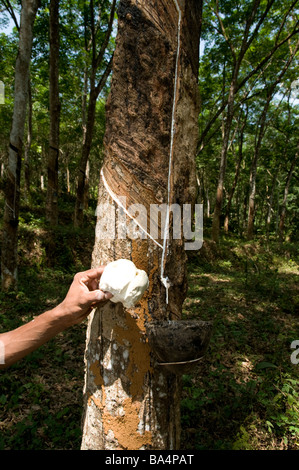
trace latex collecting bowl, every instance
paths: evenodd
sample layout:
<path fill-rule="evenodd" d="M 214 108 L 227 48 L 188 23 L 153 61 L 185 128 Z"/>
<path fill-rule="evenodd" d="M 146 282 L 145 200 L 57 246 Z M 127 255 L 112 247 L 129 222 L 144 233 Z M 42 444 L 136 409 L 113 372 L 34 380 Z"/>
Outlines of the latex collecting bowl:
<path fill-rule="evenodd" d="M 203 357 L 208 347 L 212 331 L 212 322 L 208 322 L 200 320 L 181 320 L 175 321 L 149 322 L 147 326 L 147 332 L 149 343 L 155 356 L 158 365 L 174 373 L 185 373 L 193 368 Z"/>

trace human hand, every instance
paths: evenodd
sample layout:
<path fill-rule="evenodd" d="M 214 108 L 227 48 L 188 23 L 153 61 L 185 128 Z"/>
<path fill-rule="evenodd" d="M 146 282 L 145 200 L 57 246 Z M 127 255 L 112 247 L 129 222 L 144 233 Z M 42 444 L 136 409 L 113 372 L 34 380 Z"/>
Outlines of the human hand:
<path fill-rule="evenodd" d="M 73 281 L 63 302 L 59 306 L 65 320 L 69 326 L 82 322 L 91 311 L 93 307 L 107 302 L 112 296 L 110 293 L 101 291 L 99 288 L 99 280 L 104 270 L 105 266 L 101 266 L 101 267 L 77 273 L 74 277 Z"/>

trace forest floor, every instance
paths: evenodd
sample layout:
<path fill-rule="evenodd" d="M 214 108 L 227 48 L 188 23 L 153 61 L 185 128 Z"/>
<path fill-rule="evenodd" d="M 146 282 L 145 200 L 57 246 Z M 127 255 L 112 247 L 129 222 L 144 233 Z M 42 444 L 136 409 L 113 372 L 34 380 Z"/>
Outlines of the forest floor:
<path fill-rule="evenodd" d="M 192 374 L 183 377 L 182 426 L 182 448 L 204 449 L 267 450 L 299 449 L 299 360 L 291 361 L 291 343 L 299 338 L 299 259 L 296 245 L 273 242 L 268 244 L 262 239 L 249 243 L 236 238 L 221 241 L 220 247 L 206 239 L 201 250 L 189 259 L 189 291 L 184 307 L 184 317 L 213 321 L 213 333 L 209 348 L 202 362 Z"/>
<path fill-rule="evenodd" d="M 205 449 L 266 450 L 299 449 L 299 365 L 291 362 L 291 342 L 299 339 L 299 255 L 295 244 L 259 241 L 249 242 L 233 238 L 223 239 L 218 247 L 207 238 L 202 249 L 190 255 L 188 266 L 189 278 L 189 292 L 184 305 L 183 318 L 213 320 L 213 334 L 205 357 L 190 374 L 182 376 L 182 449 Z M 82 394 L 84 377 L 85 322 L 65 331 L 12 367 L 0 372 L 0 449 L 27 450 L 80 450 L 81 434 Z M 76 272 L 89 268 L 94 238 L 94 230 L 91 223 L 85 230 L 76 230 L 68 223 L 66 211 L 65 225 L 51 231 L 44 225 L 42 211 L 39 219 L 24 208 L 20 226 L 20 248 L 19 291 L 0 295 L 0 333 L 20 325 L 54 306 L 63 299 Z"/>

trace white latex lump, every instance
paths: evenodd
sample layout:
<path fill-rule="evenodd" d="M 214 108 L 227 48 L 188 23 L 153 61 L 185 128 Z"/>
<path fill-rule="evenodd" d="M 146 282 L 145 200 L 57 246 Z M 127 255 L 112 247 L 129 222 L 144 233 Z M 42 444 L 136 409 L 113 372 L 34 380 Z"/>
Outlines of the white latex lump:
<path fill-rule="evenodd" d="M 148 287 L 149 283 L 148 277 L 145 271 L 138 269 L 132 261 L 124 259 L 118 259 L 120 260 L 113 261 L 107 264 L 101 277 L 99 287 L 103 292 L 110 292 L 113 296 L 110 300 L 115 303 L 121 302 L 125 308 L 133 308 L 140 299 Z"/>

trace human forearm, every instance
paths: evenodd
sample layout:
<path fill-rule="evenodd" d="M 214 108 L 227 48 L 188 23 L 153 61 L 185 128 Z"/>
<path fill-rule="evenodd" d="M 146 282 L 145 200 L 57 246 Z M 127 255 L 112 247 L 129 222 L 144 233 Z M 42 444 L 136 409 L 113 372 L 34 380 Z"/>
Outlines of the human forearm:
<path fill-rule="evenodd" d="M 69 326 L 68 321 L 68 316 L 60 304 L 55 308 L 40 315 L 30 322 L 21 326 L 18 328 L 9 332 L 1 334 L 0 337 L 1 353 L 0 368 L 4 368 L 10 366 L 48 341 L 60 332 L 64 330 Z"/>

